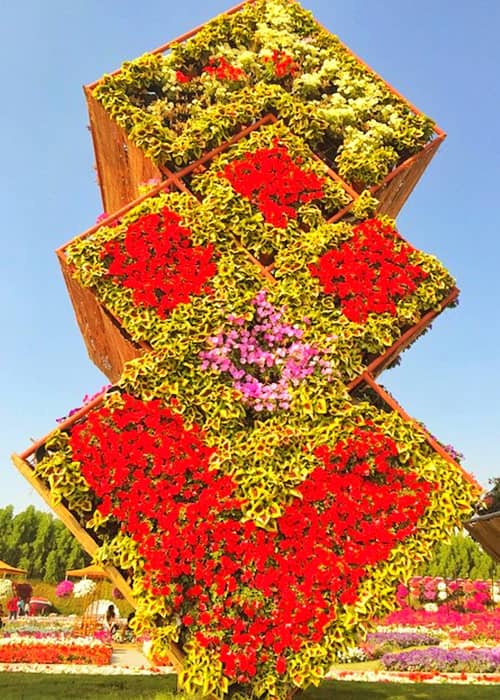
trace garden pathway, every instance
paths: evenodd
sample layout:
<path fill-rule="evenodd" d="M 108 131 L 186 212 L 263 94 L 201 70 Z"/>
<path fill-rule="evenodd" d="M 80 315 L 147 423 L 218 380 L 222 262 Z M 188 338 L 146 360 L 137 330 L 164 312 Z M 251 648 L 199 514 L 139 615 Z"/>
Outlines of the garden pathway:
<path fill-rule="evenodd" d="M 113 652 L 111 660 L 111 664 L 119 666 L 138 667 L 144 666 L 149 667 L 151 664 L 140 650 L 137 645 L 131 644 L 113 644 Z"/>
<path fill-rule="evenodd" d="M 113 653 L 111 659 L 111 665 L 118 667 L 132 668 L 151 669 L 153 668 L 151 663 L 143 653 L 138 645 L 131 643 L 125 644 L 113 644 Z M 161 667 L 161 673 L 170 673 L 174 672 L 173 669 L 166 667 Z M 156 667 L 154 672 L 159 672 Z"/>

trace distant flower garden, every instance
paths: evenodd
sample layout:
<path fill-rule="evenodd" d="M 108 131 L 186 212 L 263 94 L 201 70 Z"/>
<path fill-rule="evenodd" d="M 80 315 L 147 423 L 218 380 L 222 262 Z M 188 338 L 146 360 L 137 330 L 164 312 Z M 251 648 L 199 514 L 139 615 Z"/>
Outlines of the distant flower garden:
<path fill-rule="evenodd" d="M 427 671 L 431 670 L 458 673 L 464 672 L 479 673 L 500 673 L 500 647 L 490 648 L 448 649 L 437 647 L 429 647 L 425 649 L 416 649 L 409 651 L 382 655 L 381 661 L 386 669 L 398 671 Z"/>
<path fill-rule="evenodd" d="M 413 577 L 406 586 L 401 585 L 397 592 L 398 599 L 401 605 L 416 608 L 422 607 L 429 611 L 437 611 L 440 607 L 444 606 L 449 610 L 464 612 L 481 612 L 500 604 L 500 582 L 481 580 L 460 579 L 454 580 L 437 577 L 427 576 L 423 577 Z"/>
<path fill-rule="evenodd" d="M 57 637 L 52 636 L 36 637 L 12 634 L 6 637 L 0 638 L 0 663 L 27 663 L 50 664 L 86 664 L 105 665 L 111 662 L 112 647 L 95 639 L 87 638 Z"/>

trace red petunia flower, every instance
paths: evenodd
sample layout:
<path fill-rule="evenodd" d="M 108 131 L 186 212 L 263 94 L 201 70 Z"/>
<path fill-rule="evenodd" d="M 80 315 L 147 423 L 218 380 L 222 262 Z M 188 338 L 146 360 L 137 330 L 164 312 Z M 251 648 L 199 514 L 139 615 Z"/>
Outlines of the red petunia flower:
<path fill-rule="evenodd" d="M 289 219 L 297 218 L 297 209 L 301 204 L 316 200 L 320 200 L 324 197 L 323 186 L 325 180 L 311 171 L 302 170 L 289 154 L 285 146 L 276 141 L 274 147 L 246 153 L 243 158 L 234 160 L 224 167 L 222 175 L 228 179 L 235 191 L 250 200 L 262 213 L 266 222 L 278 228 L 285 228 Z"/>
<path fill-rule="evenodd" d="M 172 309 L 181 303 L 189 302 L 190 296 L 211 292 L 207 282 L 217 271 L 213 246 L 192 246 L 190 230 L 182 225 L 179 215 L 165 207 L 157 214 L 148 214 L 129 224 L 123 240 L 113 240 L 106 243 L 101 255 L 102 259 L 107 263 L 109 275 L 115 278 L 123 286 L 132 290 L 135 304 L 155 308 L 161 318 L 166 318 Z"/>
<path fill-rule="evenodd" d="M 353 228 L 353 236 L 338 248 L 329 250 L 321 256 L 316 264 L 310 264 L 309 269 L 312 275 L 318 278 L 324 293 L 336 297 L 345 316 L 350 320 L 357 323 L 365 323 L 369 313 L 381 314 L 385 313 L 396 314 L 398 301 L 413 293 L 421 282 L 427 277 L 427 272 L 417 265 L 411 263 L 410 258 L 415 249 L 401 239 L 396 230 L 377 219 L 371 219 Z"/>

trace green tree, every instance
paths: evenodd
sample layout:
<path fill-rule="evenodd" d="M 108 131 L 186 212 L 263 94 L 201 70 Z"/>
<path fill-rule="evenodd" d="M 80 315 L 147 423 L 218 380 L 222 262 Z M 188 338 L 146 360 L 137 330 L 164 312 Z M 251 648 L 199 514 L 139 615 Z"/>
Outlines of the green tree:
<path fill-rule="evenodd" d="M 55 583 L 62 579 L 63 577 L 60 570 L 60 561 L 57 550 L 53 549 L 49 553 L 46 560 L 43 579 L 45 582 Z"/>
<path fill-rule="evenodd" d="M 10 563 L 10 556 L 9 543 L 12 526 L 13 515 L 14 509 L 12 505 L 9 505 L 3 508 L 0 508 L 0 531 L 1 535 L 0 540 L 0 558 Z"/>
<path fill-rule="evenodd" d="M 27 570 L 29 575 L 31 575 L 32 562 L 33 556 L 33 545 L 36 535 L 39 518 L 39 512 L 32 506 L 28 506 L 25 510 L 18 514 L 13 518 L 11 531 L 7 542 L 10 549 L 11 564 L 18 566 Z"/>
<path fill-rule="evenodd" d="M 36 535 L 33 545 L 33 550 L 31 566 L 30 570 L 32 577 L 40 579 L 46 580 L 46 564 L 48 557 L 54 550 L 55 545 L 54 530 L 54 519 L 49 513 L 40 513 L 38 517 L 38 523 Z"/>
<path fill-rule="evenodd" d="M 56 575 L 56 579 L 54 579 L 46 571 L 47 581 L 62 580 L 65 576 L 65 572 L 69 569 L 80 568 L 89 563 L 90 559 L 83 551 L 78 542 L 61 521 L 56 520 L 54 524 L 55 530 L 54 529 L 55 550 L 57 554 Z"/>
<path fill-rule="evenodd" d="M 441 543 L 436 547 L 433 558 L 422 567 L 419 573 L 422 575 L 437 576 L 454 579 L 459 578 L 487 579 L 500 577 L 500 567 L 466 532 L 456 532 L 451 538 L 450 543 Z"/>
<path fill-rule="evenodd" d="M 38 510 L 31 506 L 14 516 L 13 506 L 8 506 L 0 509 L 0 558 L 5 559 L 9 564 L 26 569 L 29 577 L 35 578 L 54 583 L 64 578 L 67 569 L 85 566 L 89 561 L 76 540 L 59 519 L 54 518 L 51 514 Z"/>

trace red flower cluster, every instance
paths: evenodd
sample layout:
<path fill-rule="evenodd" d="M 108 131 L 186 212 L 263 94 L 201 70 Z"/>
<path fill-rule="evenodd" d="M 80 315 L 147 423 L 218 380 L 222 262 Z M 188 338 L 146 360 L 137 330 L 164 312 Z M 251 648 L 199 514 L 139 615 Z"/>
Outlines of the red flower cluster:
<path fill-rule="evenodd" d="M 83 665 L 106 665 L 111 664 L 112 646 L 108 644 L 99 644 L 94 641 L 87 644 L 83 644 L 69 638 L 65 639 L 58 637 L 43 637 L 39 639 L 30 636 L 19 640 L 5 637 L 0 647 L 0 663 L 74 664 Z"/>
<path fill-rule="evenodd" d="M 166 207 L 157 214 L 144 215 L 128 226 L 124 239 L 108 241 L 100 255 L 108 265 L 109 274 L 116 277 L 123 286 L 133 290 L 133 299 L 135 304 L 155 308 L 160 316 L 164 318 L 180 303 L 188 303 L 191 294 L 197 295 L 211 292 L 206 283 L 216 272 L 213 246 L 192 246 L 190 238 L 190 230 L 180 225 L 180 216 Z"/>
<path fill-rule="evenodd" d="M 219 175 L 226 177 L 237 192 L 246 197 L 260 209 L 266 222 L 274 226 L 282 228 L 286 227 L 289 218 L 297 218 L 296 206 L 314 200 L 319 200 L 324 196 L 323 187 L 324 179 L 319 177 L 313 172 L 301 170 L 299 166 L 300 161 L 294 162 L 288 153 L 287 148 L 276 141 L 274 147 L 246 153 L 242 159 L 235 160 L 228 164 Z"/>
<path fill-rule="evenodd" d="M 369 423 L 356 427 L 351 439 L 315 451 L 320 465 L 299 488 L 300 498 L 286 508 L 276 531 L 263 530 L 250 521 L 242 522 L 242 501 L 235 497 L 236 483 L 208 466 L 212 450 L 204 445 L 198 427 L 186 431 L 181 419 L 158 401 L 145 403 L 125 394 L 123 408 L 93 410 L 84 422 L 76 425 L 70 437 L 74 459 L 80 461 L 84 477 L 102 501 L 98 510 L 117 518 L 126 532 L 138 543 L 144 566 L 146 587 L 155 595 L 164 595 L 171 609 L 200 644 L 219 653 L 226 675 L 243 683 L 255 675 L 258 666 L 269 662 L 280 675 L 287 671 L 287 657 L 309 640 L 320 641 L 327 625 L 335 619 L 337 604 L 355 603 L 358 586 L 369 567 L 386 558 L 396 543 L 411 535 L 426 506 L 431 485 L 397 465 L 397 445 Z"/>
<path fill-rule="evenodd" d="M 190 82 L 193 78 L 189 75 L 181 71 L 176 71 L 176 79 L 178 83 L 186 83 Z"/>
<path fill-rule="evenodd" d="M 396 302 L 414 292 L 420 282 L 427 277 L 427 273 L 417 265 L 411 264 L 409 260 L 414 248 L 402 240 L 395 229 L 375 218 L 364 222 L 354 227 L 352 238 L 342 244 L 339 248 L 330 250 L 320 257 L 317 264 L 310 264 L 309 269 L 312 275 L 318 278 L 325 293 L 334 295 L 338 300 L 345 316 L 354 322 L 361 323 L 365 322 L 369 313 L 396 313 Z"/>
<path fill-rule="evenodd" d="M 211 57 L 207 66 L 204 67 L 202 71 L 215 77 L 219 80 L 223 80 L 236 81 L 243 80 L 247 77 L 245 73 L 242 69 L 232 66 L 222 55 L 217 57 Z"/>
<path fill-rule="evenodd" d="M 264 62 L 271 62 L 274 64 L 275 76 L 278 78 L 282 78 L 289 75 L 293 77 L 300 69 L 299 63 L 295 62 L 292 56 L 283 51 L 274 49 L 272 57 L 264 57 Z"/>
<path fill-rule="evenodd" d="M 208 459 L 213 451 L 203 445 L 197 426 L 190 431 L 184 429 L 181 417 L 164 408 L 159 400 L 144 402 L 124 393 L 122 408 L 101 407 L 90 412 L 82 423 L 77 423 L 71 433 L 70 441 L 74 458 L 81 463 L 82 474 L 100 500 L 99 511 L 104 515 L 111 514 L 123 523 L 123 529 L 136 534 L 150 532 L 147 519 L 156 518 L 164 504 L 174 501 L 187 502 L 197 494 L 200 486 L 213 480 L 208 474 Z M 179 485 L 181 479 L 187 474 L 192 477 L 187 492 L 183 492 Z M 206 473 L 204 482 L 198 481 L 200 473 Z"/>

